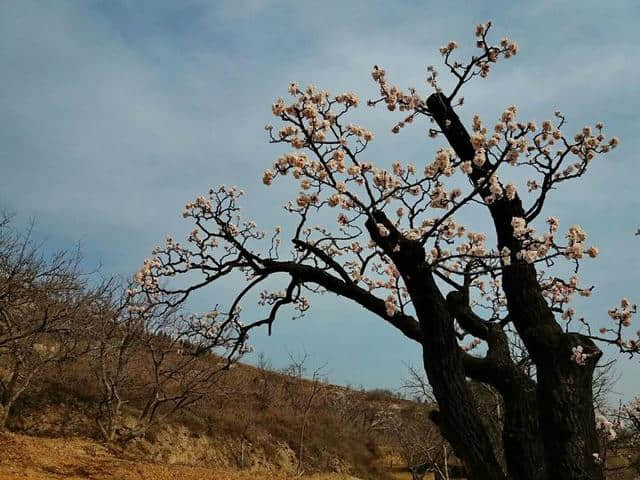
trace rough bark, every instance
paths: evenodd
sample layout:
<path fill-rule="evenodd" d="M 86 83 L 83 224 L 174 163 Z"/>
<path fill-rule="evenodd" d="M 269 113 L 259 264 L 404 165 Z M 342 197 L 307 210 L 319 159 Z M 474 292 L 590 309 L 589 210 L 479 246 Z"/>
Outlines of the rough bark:
<path fill-rule="evenodd" d="M 426 372 L 439 406 L 442 417 L 440 424 L 444 434 L 455 450 L 464 460 L 472 478 L 485 479 L 502 479 L 507 478 L 501 466 L 489 434 L 479 417 L 474 397 L 467 382 L 462 359 L 453 329 L 453 322 L 443 303 L 430 301 L 421 306 L 413 297 L 417 310 L 428 306 L 428 312 L 420 316 L 424 334 L 423 346 L 423 359 Z M 432 296 L 437 293 L 431 290 Z M 434 282 L 430 287 L 435 288 Z"/>
<path fill-rule="evenodd" d="M 388 252 L 402 273 L 414 305 L 422 331 L 423 361 L 428 378 L 442 415 L 441 427 L 444 435 L 454 448 L 458 455 L 463 458 L 472 478 L 494 480 L 507 478 L 498 458 L 490 437 L 480 418 L 465 372 L 462 353 L 458 346 L 452 317 L 446 306 L 446 302 L 425 262 L 416 260 L 416 258 L 424 259 L 424 249 L 414 244 L 408 244 L 395 252 Z M 377 227 L 369 221 L 367 226 L 373 237 L 377 236 Z M 386 218 L 380 217 L 377 221 L 388 223 Z"/>
<path fill-rule="evenodd" d="M 593 373 L 598 357 L 591 359 L 584 367 L 568 363 L 564 357 L 564 351 L 571 351 L 571 347 L 579 344 L 585 346 L 585 338 L 576 339 L 569 335 L 562 339 L 561 345 L 555 354 L 551 354 L 545 361 L 541 361 L 538 367 L 538 397 L 540 403 L 549 406 L 540 410 L 540 419 L 545 438 L 545 449 L 547 464 L 554 466 L 550 470 L 557 478 L 578 479 L 600 479 L 602 474 L 601 468 L 594 462 L 593 453 L 600 452 L 595 425 L 595 416 L 592 401 L 592 381 Z"/>
<path fill-rule="evenodd" d="M 488 351 L 486 358 L 481 359 L 470 355 L 464 355 L 465 373 L 473 379 L 490 385 L 497 389 L 503 400 L 505 408 L 502 441 L 509 478 L 521 480 L 542 480 L 546 478 L 543 438 L 539 423 L 535 382 L 515 366 L 510 356 L 507 338 L 500 325 L 487 323 L 475 318 L 464 295 L 454 291 L 447 296 L 447 304 L 449 309 L 463 327 L 473 332 L 474 335 L 487 341 Z"/>
<path fill-rule="evenodd" d="M 570 480 L 599 479 L 601 475 L 591 454 L 598 451 L 593 408 L 591 383 L 594 368 L 601 353 L 589 338 L 575 334 L 570 335 L 563 332 L 543 296 L 532 265 L 515 262 L 510 266 L 503 269 L 503 287 L 508 302 L 509 316 L 530 353 L 537 368 L 536 403 L 529 399 L 529 409 L 536 411 L 543 439 L 547 478 L 560 478 Z M 473 157 L 474 150 L 468 133 L 444 95 L 438 93 L 430 96 L 427 102 L 429 111 L 460 158 L 470 161 Z M 498 249 L 507 246 L 513 253 L 519 250 L 519 242 L 512 234 L 511 220 L 515 217 L 525 217 L 520 198 L 511 201 L 504 199 L 494 202 L 489 208 L 495 227 L 498 239 Z M 521 396 L 503 395 L 506 408 L 514 413 L 514 421 L 522 414 L 521 421 L 514 422 L 520 426 L 510 433 L 515 443 L 523 445 L 531 439 L 532 413 L 519 408 L 514 412 L 516 402 L 522 401 Z M 571 347 L 580 344 L 591 356 L 585 366 L 578 366 L 570 360 Z M 470 179 L 475 183 L 488 173 L 490 166 L 488 162 L 481 168 L 475 168 Z M 517 465 L 526 460 L 513 449 L 507 455 L 509 465 Z"/>

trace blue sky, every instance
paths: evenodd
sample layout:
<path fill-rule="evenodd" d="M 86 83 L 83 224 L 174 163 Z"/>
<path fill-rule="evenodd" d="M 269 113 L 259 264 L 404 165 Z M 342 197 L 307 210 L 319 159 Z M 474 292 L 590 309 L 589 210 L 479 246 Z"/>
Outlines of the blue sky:
<path fill-rule="evenodd" d="M 424 82 L 426 65 L 439 63 L 438 46 L 457 39 L 463 53 L 473 51 L 475 24 L 493 19 L 496 38 L 506 35 L 518 42 L 522 51 L 513 59 L 497 65 L 488 80 L 476 82 L 465 91 L 464 120 L 477 112 L 489 121 L 511 104 L 519 105 L 521 118 L 543 120 L 559 108 L 566 114 L 570 131 L 601 119 L 622 141 L 619 150 L 594 166 L 586 178 L 553 195 L 547 210 L 567 224 L 581 223 L 603 253 L 597 261 L 586 263 L 582 277 L 596 286 L 595 295 L 579 309 L 596 323 L 606 322 L 606 311 L 624 295 L 639 302 L 640 248 L 632 233 L 639 222 L 638 172 L 639 44 L 636 27 L 640 19 L 640 4 L 634 1 L 567 2 L 271 1 L 42 1 L 17 0 L 0 2 L 0 207 L 17 213 L 19 223 L 35 216 L 38 234 L 52 250 L 82 243 L 88 264 L 102 263 L 105 273 L 132 273 L 167 232 L 179 237 L 190 228 L 180 215 L 184 203 L 219 183 L 236 184 L 246 189 L 246 213 L 266 228 L 283 222 L 281 206 L 295 190 L 282 184 L 264 191 L 260 175 L 282 151 L 267 144 L 262 125 L 272 121 L 270 106 L 292 79 L 303 85 L 311 82 L 333 92 L 355 90 L 363 100 L 376 94 L 369 72 L 374 63 L 386 67 L 392 82 L 430 92 Z M 379 321 L 328 296 L 316 302 L 312 313 L 300 321 L 280 320 L 270 338 L 259 332 L 252 341 L 280 367 L 286 363 L 286 350 L 307 350 L 316 363 L 328 362 L 331 381 L 369 387 L 399 387 L 406 363 L 420 364 L 418 349 Z M 426 125 L 415 125 L 394 137 L 388 130 L 398 118 L 379 110 L 360 109 L 356 119 L 376 132 L 375 161 L 383 165 L 397 159 L 422 164 L 438 146 L 424 137 Z M 640 390 L 638 361 L 621 359 L 619 391 L 625 398 Z M 205 308 L 229 292 L 224 287 L 198 296 L 190 307 Z"/>

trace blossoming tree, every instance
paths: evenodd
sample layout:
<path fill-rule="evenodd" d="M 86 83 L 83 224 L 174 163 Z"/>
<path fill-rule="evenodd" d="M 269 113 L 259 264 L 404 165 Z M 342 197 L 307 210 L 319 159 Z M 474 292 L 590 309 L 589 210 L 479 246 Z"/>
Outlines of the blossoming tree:
<path fill-rule="evenodd" d="M 394 133 L 421 120 L 431 121 L 428 136 L 448 142 L 425 167 L 395 162 L 390 169 L 371 164 L 372 132 L 347 120 L 360 101 L 353 92 L 333 96 L 312 86 L 302 90 L 294 82 L 289 86 L 290 102 L 279 98 L 271 108 L 282 127 L 266 126 L 270 143 L 289 145 L 293 151 L 282 156 L 262 176 L 265 186 L 288 175 L 299 183 L 299 194 L 284 208 L 296 218 L 291 234 L 292 250 L 282 253 L 280 226 L 268 233 L 240 217 L 239 199 L 243 192 L 235 187 L 219 187 L 187 204 L 183 215 L 195 223 L 186 245 L 169 238 L 138 271 L 139 294 L 152 304 L 172 307 L 184 301 L 194 292 L 239 273 L 245 282 L 231 302 L 210 316 L 213 335 L 239 329 L 241 345 L 252 328 L 272 325 L 285 306 L 302 316 L 310 307 L 306 295 L 329 292 L 356 303 L 412 340 L 421 348 L 426 372 L 439 406 L 438 424 L 474 479 L 598 479 L 598 434 L 592 400 L 593 371 L 602 354 L 596 342 L 606 342 L 632 354 L 638 351 L 638 340 L 626 335 L 635 307 L 626 300 L 609 312 L 612 324 L 594 333 L 586 320 L 578 319 L 571 303 L 575 295 L 590 296 L 592 289 L 582 285 L 577 275 L 581 260 L 598 255 L 598 249 L 586 243 L 587 235 L 579 225 L 570 226 L 564 233 L 556 216 L 542 217 L 546 200 L 562 183 L 583 177 L 593 159 L 617 147 L 618 139 L 605 137 L 603 124 L 584 127 L 576 135 L 564 133 L 565 120 L 561 112 L 540 124 L 519 119 L 516 106 L 508 106 L 494 125 L 488 126 L 476 114 L 468 131 L 457 115 L 462 87 L 478 77 L 487 77 L 495 62 L 515 56 L 519 47 L 506 37 L 494 45 L 488 41 L 490 22 L 476 27 L 478 53 L 466 61 L 454 60 L 457 43 L 451 42 L 441 48 L 445 68 L 456 84 L 449 93 L 440 88 L 438 70 L 429 66 L 427 80 L 434 92 L 424 98 L 414 89 L 405 91 L 390 83 L 385 69 L 375 66 L 372 75 L 381 95 L 367 104 L 401 112 L 404 119 L 391 128 Z M 470 390 L 468 378 L 490 385 L 501 394 L 504 404 L 503 449 L 494 448 Z M 489 233 L 475 231 L 455 219 L 470 208 L 487 212 L 494 229 Z M 266 315 L 241 323 L 242 305 L 260 290 L 258 302 Z M 509 346 L 516 337 L 531 360 L 526 370 L 511 356 Z M 327 227 L 315 225 L 313 218 L 333 209 L 337 220 Z M 267 290 L 262 286 L 284 278 L 287 284 L 279 291 Z M 517 166 L 523 186 L 504 181 Z M 168 279 L 173 276 L 184 277 L 179 287 Z"/>

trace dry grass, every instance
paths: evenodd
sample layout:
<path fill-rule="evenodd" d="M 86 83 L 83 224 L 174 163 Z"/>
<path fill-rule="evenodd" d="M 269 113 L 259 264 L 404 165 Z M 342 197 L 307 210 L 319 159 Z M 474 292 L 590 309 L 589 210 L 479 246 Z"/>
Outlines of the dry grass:
<path fill-rule="evenodd" d="M 15 434 L 2 434 L 0 438 L 0 450 L 3 454 L 0 458 L 0 480 L 182 480 L 283 480 L 297 477 L 290 474 L 265 471 L 257 469 L 245 471 L 196 467 L 187 465 L 159 463 L 122 458 L 103 445 L 89 439 L 73 438 L 37 438 Z M 316 474 L 302 477 L 311 480 L 345 480 L 351 478 L 346 475 L 332 474 Z"/>
<path fill-rule="evenodd" d="M 296 405 L 305 395 L 310 383 L 274 372 L 265 372 L 244 364 L 232 370 L 209 396 L 160 427 L 152 429 L 144 439 L 135 442 L 127 448 L 125 457 L 117 456 L 102 444 L 94 421 L 95 403 L 98 393 L 94 379 L 82 358 L 72 365 L 52 369 L 16 405 L 9 422 L 10 431 L 42 438 L 42 445 L 28 441 L 26 436 L 14 436 L 9 448 L 23 453 L 25 460 L 17 471 L 3 462 L 2 475 L 10 468 L 22 478 L 186 478 L 223 478 L 221 471 L 234 471 L 232 478 L 292 478 L 297 466 L 298 441 L 302 416 Z M 390 473 L 380 463 L 380 445 L 385 441 L 369 428 L 376 412 L 401 401 L 380 392 L 365 393 L 325 384 L 315 404 L 306 430 L 303 459 L 304 470 L 310 474 L 326 474 L 323 479 L 344 478 L 347 473 L 361 479 L 391 479 Z M 124 411 L 132 421 L 141 407 L 134 399 Z M 57 464 L 46 466 L 47 450 L 56 451 Z M 336 409 L 335 398 L 347 395 L 341 405 L 349 411 Z M 270 392 L 265 400 L 260 384 L 266 379 Z M 261 477 L 243 473 L 245 469 L 262 471 Z M 38 458 L 38 468 L 29 465 L 28 458 Z M 64 462 L 65 454 L 73 459 L 66 467 Z M 337 477 L 326 476 L 335 473 Z"/>

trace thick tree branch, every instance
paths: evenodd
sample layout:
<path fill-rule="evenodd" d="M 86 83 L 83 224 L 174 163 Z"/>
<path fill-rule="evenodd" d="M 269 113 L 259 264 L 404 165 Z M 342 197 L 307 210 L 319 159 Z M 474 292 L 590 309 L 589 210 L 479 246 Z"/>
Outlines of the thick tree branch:
<path fill-rule="evenodd" d="M 518 261 L 504 268 L 503 273 L 504 290 L 507 296 L 509 309 L 515 326 L 532 355 L 545 356 L 549 345 L 557 342 L 557 337 L 562 334 L 562 329 L 557 323 L 553 314 L 543 297 L 533 265 Z M 475 153 L 469 134 L 445 96 L 439 92 L 428 97 L 427 104 L 430 112 L 458 156 L 464 160 L 472 160 Z M 520 198 L 516 195 L 513 201 L 503 197 L 488 206 L 493 219 L 498 241 L 498 248 L 508 247 L 514 253 L 520 250 L 521 242 L 514 236 L 511 224 L 513 217 L 524 217 L 524 211 Z M 470 178 L 475 186 L 484 177 L 491 172 L 492 165 L 488 160 L 480 167 L 474 166 Z M 538 315 L 522 314 L 519 312 L 535 311 Z"/>
<path fill-rule="evenodd" d="M 337 295 L 350 299 L 382 318 L 402 332 L 407 337 L 421 344 L 423 337 L 419 324 L 413 317 L 397 312 L 393 315 L 387 315 L 384 301 L 352 282 L 348 283 L 334 276 L 323 270 L 308 265 L 287 261 L 265 260 L 263 262 L 265 267 L 258 272 L 262 274 L 287 273 L 295 277 L 302 283 L 314 283 Z"/>
<path fill-rule="evenodd" d="M 307 242 L 302 241 L 297 239 L 292 240 L 292 241 L 296 247 L 302 250 L 307 250 L 313 253 L 317 257 L 319 258 L 340 275 L 343 280 L 348 283 L 352 283 L 352 280 L 342 266 L 331 257 L 324 252 L 319 248 Z"/>
<path fill-rule="evenodd" d="M 446 298 L 447 307 L 463 329 L 472 335 L 483 340 L 487 340 L 489 330 L 487 323 L 474 313 L 471 309 L 468 302 L 468 297 L 465 293 L 457 291 L 451 291 Z"/>

